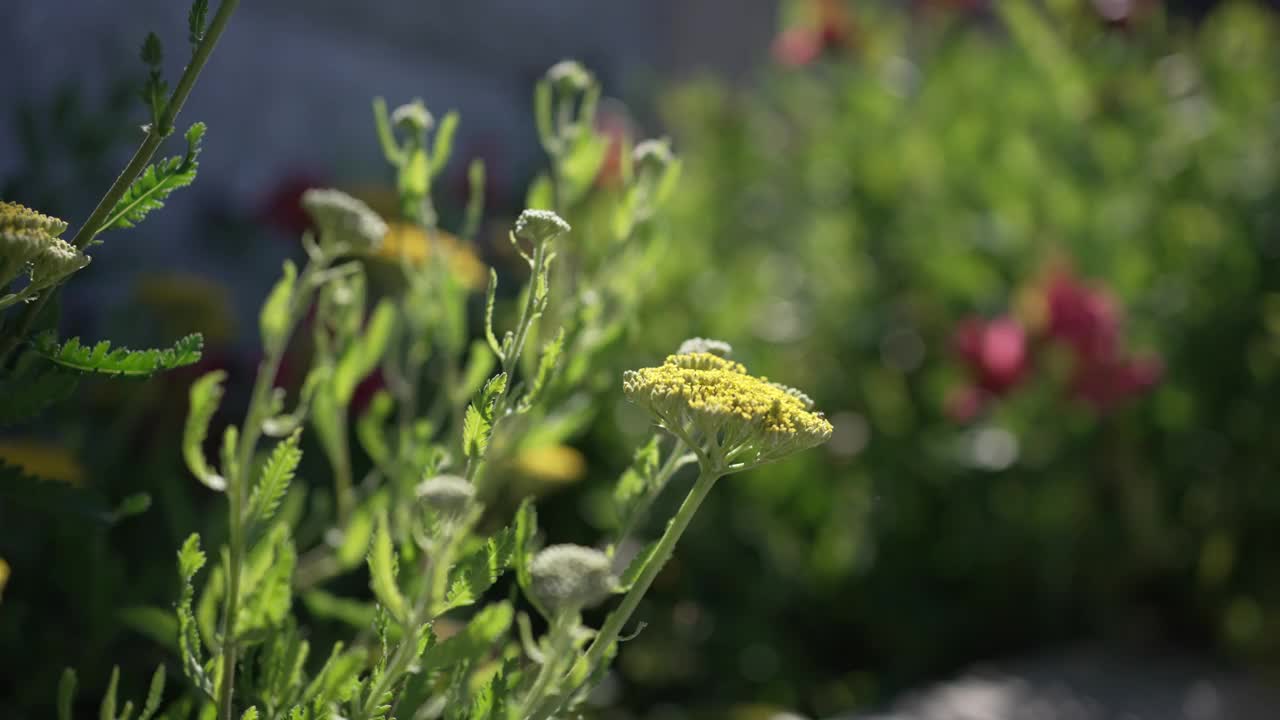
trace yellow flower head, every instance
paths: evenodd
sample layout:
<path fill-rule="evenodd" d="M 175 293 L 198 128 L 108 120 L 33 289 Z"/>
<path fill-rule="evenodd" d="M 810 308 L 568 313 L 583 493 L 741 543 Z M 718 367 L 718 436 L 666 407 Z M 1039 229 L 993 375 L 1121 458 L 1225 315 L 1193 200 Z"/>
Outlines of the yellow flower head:
<path fill-rule="evenodd" d="M 33 286 L 40 287 L 49 286 L 88 264 L 88 257 L 58 236 L 67 229 L 67 222 L 40 213 L 17 203 L 0 201 L 0 284 L 8 283 L 24 267 L 29 267 Z"/>
<path fill-rule="evenodd" d="M 662 366 L 629 371 L 624 374 L 624 391 L 628 399 L 649 411 L 658 422 L 686 442 L 706 461 L 713 462 L 722 472 L 734 472 L 777 460 L 789 454 L 821 444 L 831 437 L 832 427 L 822 414 L 812 410 L 812 401 L 801 392 L 748 374 L 744 365 L 709 352 L 691 352 L 669 356 Z"/>
<path fill-rule="evenodd" d="M 402 259 L 413 265 L 423 265 L 435 250 L 441 251 L 449 269 L 466 288 L 475 289 L 482 287 L 487 279 L 487 268 L 471 249 L 470 245 L 451 234 L 440 230 L 434 230 L 429 237 L 426 230 L 416 224 L 404 222 L 392 222 L 383 241 L 369 257 L 392 263 L 399 263 Z"/>

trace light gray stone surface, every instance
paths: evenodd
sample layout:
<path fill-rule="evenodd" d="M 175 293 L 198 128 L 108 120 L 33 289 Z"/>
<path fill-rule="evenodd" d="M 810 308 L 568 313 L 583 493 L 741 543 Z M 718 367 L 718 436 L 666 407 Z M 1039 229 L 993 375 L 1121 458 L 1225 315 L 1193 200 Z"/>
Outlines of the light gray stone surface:
<path fill-rule="evenodd" d="M 1063 655 L 977 667 L 952 680 L 909 693 L 882 711 L 846 716 L 837 720 L 1275 720 L 1280 717 L 1280 691 L 1243 674 L 1229 672 L 1200 661 L 1183 658 L 1123 656 L 1083 651 Z"/>

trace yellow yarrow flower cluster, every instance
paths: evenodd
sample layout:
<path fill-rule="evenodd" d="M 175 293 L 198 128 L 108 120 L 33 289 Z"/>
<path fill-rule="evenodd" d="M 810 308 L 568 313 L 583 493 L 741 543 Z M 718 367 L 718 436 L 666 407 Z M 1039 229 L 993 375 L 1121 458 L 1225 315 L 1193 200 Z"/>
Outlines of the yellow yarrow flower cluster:
<path fill-rule="evenodd" d="M 43 214 L 14 202 L 0 201 L 0 285 L 5 285 L 26 267 L 29 272 L 33 289 L 48 287 L 88 264 L 90 258 L 59 237 L 67 228 L 67 222 Z"/>
<path fill-rule="evenodd" d="M 777 460 L 789 454 L 821 444 L 831 437 L 832 426 L 821 413 L 813 411 L 812 401 L 801 392 L 749 374 L 743 365 L 710 352 L 691 352 L 669 356 L 662 366 L 626 372 L 624 376 L 624 391 L 629 399 L 649 411 L 660 423 L 726 473 Z"/>

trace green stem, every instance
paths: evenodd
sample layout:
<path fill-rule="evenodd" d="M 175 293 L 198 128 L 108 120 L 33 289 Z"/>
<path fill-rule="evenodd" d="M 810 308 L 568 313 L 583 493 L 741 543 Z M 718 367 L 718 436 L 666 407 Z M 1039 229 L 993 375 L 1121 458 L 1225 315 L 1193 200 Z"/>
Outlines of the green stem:
<path fill-rule="evenodd" d="M 253 454 L 262 432 L 262 424 L 270 410 L 270 401 L 275 379 L 294 328 L 310 303 L 316 274 L 323 270 L 323 263 L 314 261 L 307 264 L 298 279 L 290 304 L 286 326 L 276 339 L 265 347 L 266 355 L 259 367 L 237 447 L 237 465 L 229 475 L 227 493 L 230 506 L 230 532 L 228 556 L 228 590 L 223 619 L 222 676 L 218 691 L 219 719 L 233 720 L 234 680 L 238 649 L 235 633 L 235 621 L 238 615 L 241 573 L 245 550 L 244 544 L 243 519 L 246 486 L 251 479 Z"/>
<path fill-rule="evenodd" d="M 609 616 L 584 655 L 574 665 L 568 675 L 589 679 L 600 666 L 609 647 L 615 643 L 621 631 L 632 615 L 655 578 L 673 554 L 674 548 L 701 504 L 721 474 L 718 470 L 702 464 L 697 480 L 656 546 L 652 557 L 641 574 L 627 592 L 618 608 Z"/>
<path fill-rule="evenodd" d="M 645 498 L 641 499 L 641 504 L 633 512 L 627 524 L 620 530 L 614 543 L 615 546 L 620 546 L 630 537 L 636 526 L 647 514 L 650 507 L 674 474 L 678 470 L 693 459 L 694 455 L 685 453 L 685 444 L 678 438 L 674 438 L 674 444 L 669 455 L 654 477 L 652 487 Z"/>
<path fill-rule="evenodd" d="M 561 613 L 554 619 L 549 632 L 549 646 L 541 668 L 523 702 L 520 717 L 526 720 L 532 720 L 545 716 L 551 708 L 543 708 L 546 693 L 551 683 L 560 671 L 564 660 L 573 649 L 572 631 L 580 621 L 579 613 Z"/>
<path fill-rule="evenodd" d="M 173 124 L 239 3 L 239 0 L 222 0 L 208 30 L 194 52 L 158 121 L 150 126 L 144 139 L 129 162 L 87 219 L 80 227 L 70 243 L 82 251 L 102 229 L 102 224 L 120 199 L 138 176 L 143 172 L 161 143 L 172 131 Z M 54 289 L 50 288 L 24 309 L 13 332 L 0 339 L 0 365 L 17 344 L 28 334 L 32 325 L 43 309 Z"/>

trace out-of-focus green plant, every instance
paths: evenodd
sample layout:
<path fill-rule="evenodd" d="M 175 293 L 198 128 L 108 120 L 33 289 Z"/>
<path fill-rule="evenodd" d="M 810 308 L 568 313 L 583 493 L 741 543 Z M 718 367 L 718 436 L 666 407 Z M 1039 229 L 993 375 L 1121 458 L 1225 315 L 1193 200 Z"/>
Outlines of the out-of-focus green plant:
<path fill-rule="evenodd" d="M 666 98 L 667 117 L 687 154 L 671 227 L 686 243 L 655 265 L 660 305 L 645 309 L 651 352 L 692 333 L 754 339 L 763 352 L 748 363 L 816 391 L 832 414 L 835 434 L 825 451 L 757 472 L 703 508 L 714 521 L 689 539 L 678 576 L 653 597 L 671 612 L 632 643 L 622 670 L 657 698 L 692 689 L 706 699 L 753 697 L 810 711 L 835 712 L 976 658 L 1086 638 L 1172 642 L 1258 661 L 1275 661 L 1280 643 L 1274 620 L 1280 601 L 1271 566 L 1280 501 L 1273 470 L 1279 458 L 1269 411 L 1280 396 L 1276 314 L 1280 255 L 1280 35 L 1274 15 L 1246 3 L 1229 3 L 1194 27 L 1154 10 L 1121 27 L 1104 24 L 1086 2 L 1006 3 L 975 11 L 947 10 L 944 3 L 847 5 L 847 33 L 812 32 L 841 39 L 799 66 L 771 69 L 758 89 L 733 92 L 713 82 L 694 83 Z M 994 400 L 969 424 L 947 417 L 947 397 L 965 373 L 951 338 L 966 316 L 1007 314 L 1031 331 L 1045 322 L 1044 272 L 1064 265 L 1111 292 L 1126 317 L 1124 344 L 1162 357 L 1164 376 L 1153 389 L 1103 412 L 1070 396 L 1070 358 L 1026 341 L 1044 360 L 1015 393 Z"/>
<path fill-rule="evenodd" d="M 263 350 L 242 421 L 222 426 L 216 454 L 208 454 L 226 388 L 227 372 L 215 369 L 192 382 L 180 453 L 192 476 L 227 499 L 225 529 L 191 533 L 176 555 L 180 581 L 174 618 L 155 606 L 130 607 L 130 621 L 176 654 L 187 682 L 176 698 L 165 698 L 165 670 L 157 670 L 144 703 L 144 717 L 250 719 L 504 718 L 534 720 L 577 714 L 616 656 L 624 629 L 718 478 L 768 464 L 829 440 L 831 427 L 806 394 L 749 374 L 722 343 L 695 339 L 660 365 L 626 373 L 622 388 L 655 427 L 635 466 L 619 480 L 612 513 L 623 519 L 601 548 L 561 543 L 543 548 L 533 504 L 527 498 L 512 512 L 514 460 L 524 451 L 565 442 L 592 417 L 604 350 L 618 341 L 622 321 L 643 299 L 642 262 L 664 235 L 653 227 L 670 195 L 680 165 L 663 141 L 627 147 L 619 184 L 596 184 L 604 143 L 591 124 L 599 85 L 583 67 L 568 61 L 552 68 L 537 89 L 535 111 L 552 166 L 530 195 L 542 207 L 522 211 L 507 237 L 530 274 L 510 303 L 500 298 L 494 269 L 473 331 L 470 289 L 446 251 L 433 202 L 432 182 L 448 162 L 457 114 L 447 114 L 438 129 L 421 101 L 388 112 L 380 99 L 373 108 L 383 152 L 396 173 L 400 210 L 428 240 L 431 251 L 410 257 L 410 245 L 365 203 L 339 190 L 308 190 L 301 199 L 314 229 L 303 234 L 304 263 L 288 262 L 258 315 Z M 640 551 L 629 549 L 643 534 L 637 526 L 681 466 L 697 463 L 699 477 L 659 538 Z M 311 364 L 295 398 L 276 383 L 287 352 L 304 323 L 311 324 Z M 398 277 L 375 298 L 370 267 L 388 259 L 382 243 L 394 236 Z M 299 483 L 306 429 L 313 430 L 325 460 L 308 471 L 333 482 Z M 118 668 L 107 687 L 99 715 L 115 720 L 132 718 L 133 705 L 117 706 Z M 472 169 L 473 195 L 461 235 L 471 237 L 480 221 L 483 170 Z M 58 691 L 59 718 L 72 718 L 76 676 L 68 671 Z M 596 218 L 597 238 L 573 228 L 553 208 Z M 621 598 L 596 630 L 585 614 L 615 595 Z M 86 349 L 70 343 L 56 353 L 65 364 L 85 364 Z M 385 386 L 357 407 L 356 390 L 377 375 Z M 333 640 L 322 662 L 308 660 L 318 632 Z M 209 535 L 225 539 L 212 564 L 202 546 Z M 178 364 L 183 348 L 151 358 L 158 364 Z"/>

